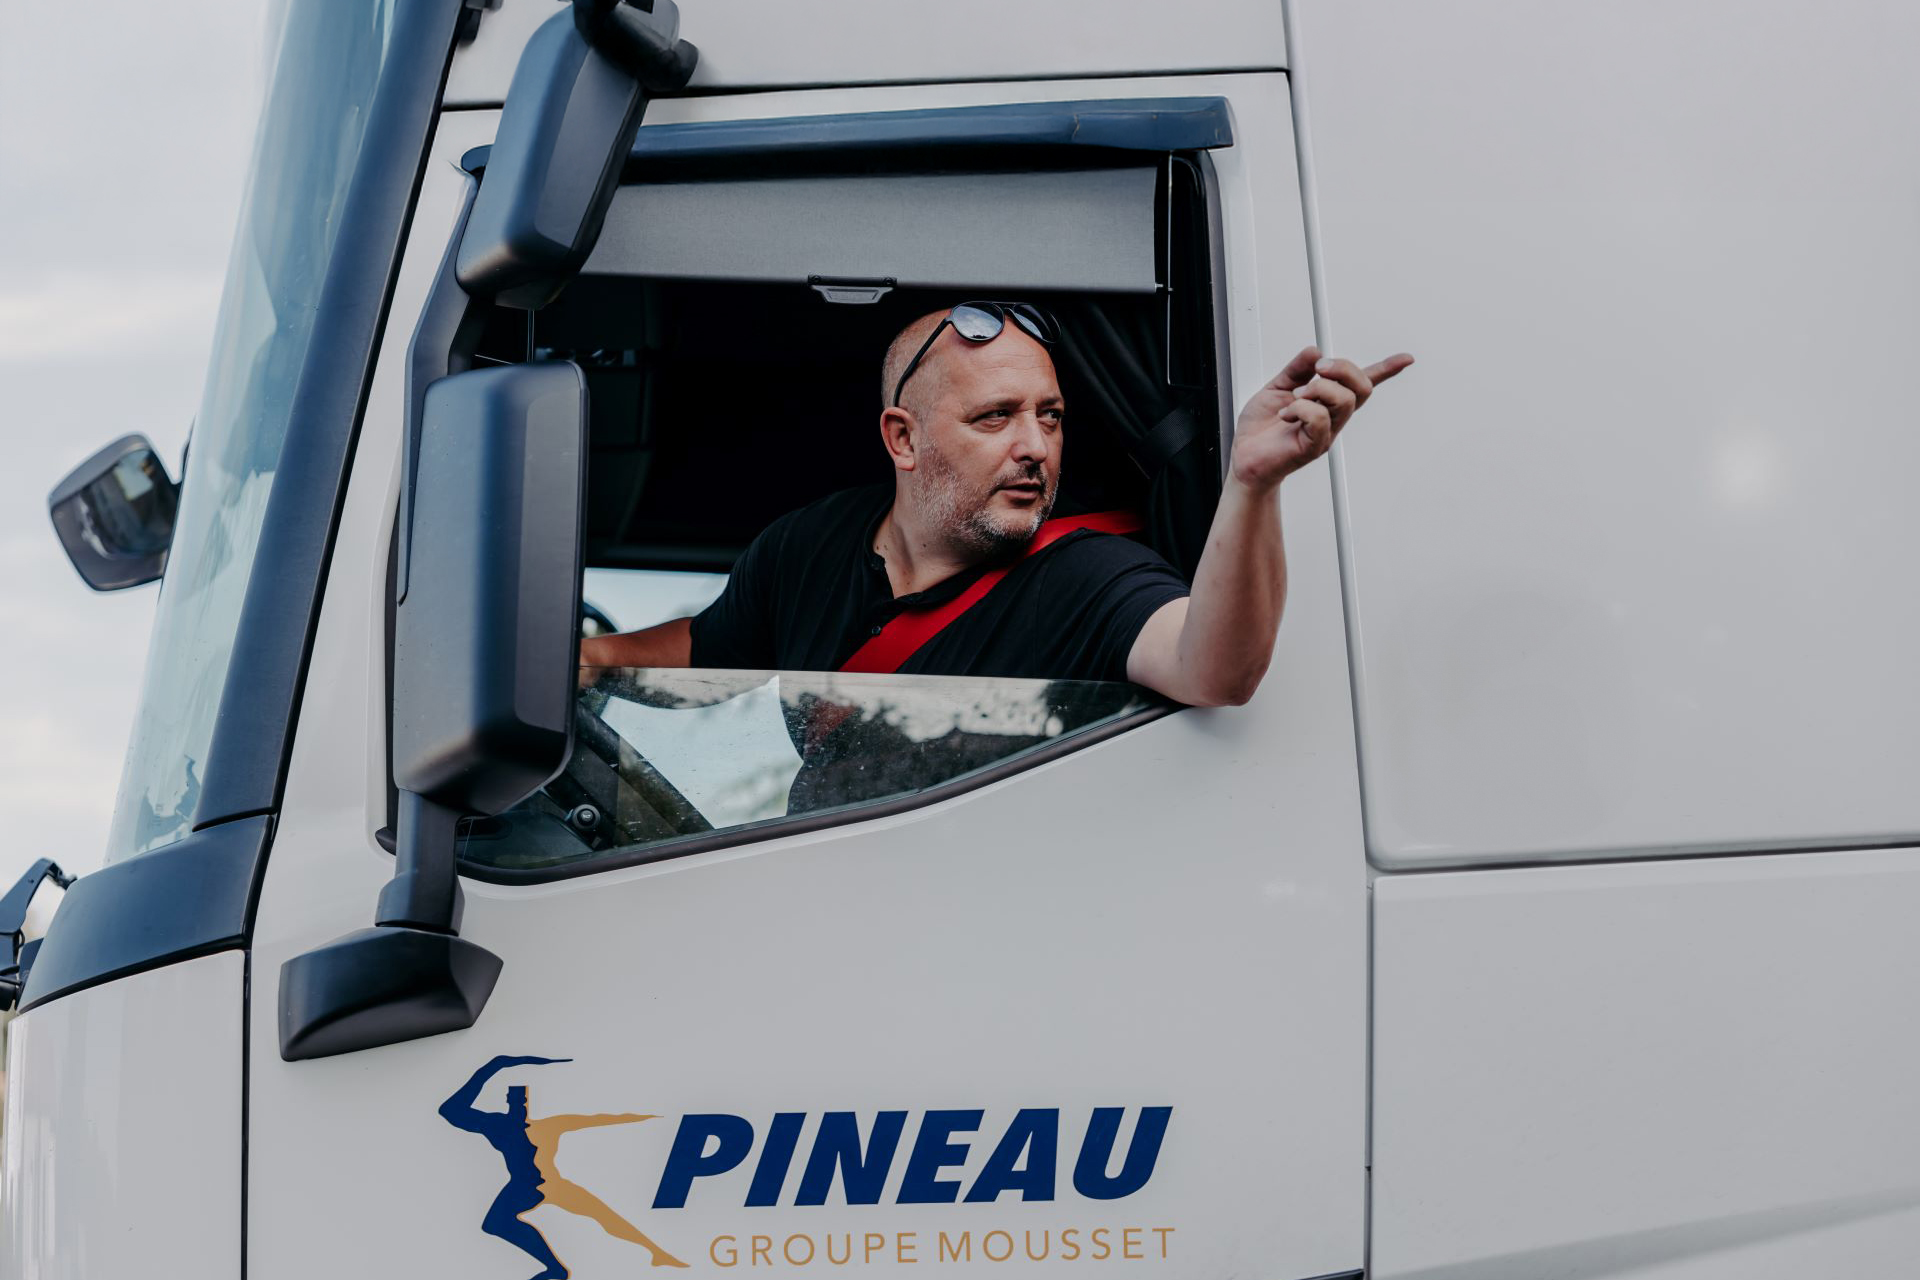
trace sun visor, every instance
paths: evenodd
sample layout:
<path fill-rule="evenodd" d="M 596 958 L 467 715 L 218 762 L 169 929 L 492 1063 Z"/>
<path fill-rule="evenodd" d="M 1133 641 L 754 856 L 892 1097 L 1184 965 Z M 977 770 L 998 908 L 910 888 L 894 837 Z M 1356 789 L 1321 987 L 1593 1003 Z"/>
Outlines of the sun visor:
<path fill-rule="evenodd" d="M 902 287 L 1152 293 L 1156 288 L 1155 214 L 1156 166 L 1017 172 L 806 176 L 628 185 L 619 188 L 583 274 L 664 279 L 807 282 L 810 278 L 889 280 Z"/>

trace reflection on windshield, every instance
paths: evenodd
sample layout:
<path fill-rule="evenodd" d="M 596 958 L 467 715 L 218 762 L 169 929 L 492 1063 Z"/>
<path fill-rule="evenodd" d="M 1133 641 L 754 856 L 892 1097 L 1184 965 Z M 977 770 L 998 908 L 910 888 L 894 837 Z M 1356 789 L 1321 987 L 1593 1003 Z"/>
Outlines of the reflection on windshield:
<path fill-rule="evenodd" d="M 277 64 L 255 144 L 253 168 L 228 271 L 208 374 L 188 456 L 172 547 L 156 613 L 141 708 L 134 725 L 106 856 L 110 862 L 176 840 L 190 829 L 241 611 L 296 388 L 391 27 L 395 0 L 328 0 L 287 6 L 268 26 L 280 32 Z"/>
<path fill-rule="evenodd" d="M 617 669 L 599 669 L 576 707 L 576 749 L 568 767 L 543 792 L 500 818 L 474 824 L 462 856 L 496 866 L 535 869 L 593 857 L 603 852 L 915 794 L 1148 706 L 1147 696 L 1132 685 L 1100 682 L 988 679 L 808 672 Z"/>

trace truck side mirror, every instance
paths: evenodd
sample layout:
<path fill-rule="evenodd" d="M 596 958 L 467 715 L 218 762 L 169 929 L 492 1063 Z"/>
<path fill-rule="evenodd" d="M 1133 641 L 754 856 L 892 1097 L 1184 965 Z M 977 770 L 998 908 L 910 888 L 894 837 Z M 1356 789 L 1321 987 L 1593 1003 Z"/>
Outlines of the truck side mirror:
<path fill-rule="evenodd" d="M 380 895 L 375 924 L 289 960 L 281 970 L 280 1035 L 284 1060 L 330 1056 L 464 1028 L 476 1021 L 501 970 L 498 957 L 457 935 L 463 906 L 457 873 L 457 824 L 463 816 L 496 814 L 536 791 L 563 768 L 571 750 L 578 642 L 588 407 L 585 377 L 571 362 L 486 367 L 440 379 L 427 389 L 422 414 L 406 595 L 396 609 L 393 670 L 393 775 L 400 792 L 395 875 Z"/>
<path fill-rule="evenodd" d="M 698 55 L 694 45 L 678 39 L 679 15 L 673 0 L 576 0 L 570 11 L 561 11 L 535 31 L 522 54 L 511 83 L 479 193 L 459 247 L 457 276 L 469 295 L 491 297 L 501 305 L 534 311 L 552 300 L 584 264 L 597 239 L 651 92 L 678 90 L 690 80 Z"/>
<path fill-rule="evenodd" d="M 574 365 L 556 362 L 475 369 L 439 378 L 409 410 L 393 661 L 393 777 L 399 792 L 395 874 L 380 896 L 373 925 L 288 960 L 281 969 L 279 1027 L 283 1060 L 326 1057 L 462 1029 L 477 1020 L 502 969 L 499 957 L 458 936 L 463 902 L 457 874 L 457 825 L 463 816 L 496 814 L 540 788 L 563 768 L 571 750 L 579 626 L 588 406 L 584 374 Z M 454 280 L 470 301 L 536 309 L 556 296 L 591 254 L 650 92 L 684 87 L 699 56 L 679 35 L 675 0 L 575 0 L 535 33 L 516 68 L 484 180 L 451 255 Z M 414 371 L 459 367 L 461 324 L 444 333 L 437 321 L 415 333 Z"/>
<path fill-rule="evenodd" d="M 178 487 L 146 437 L 135 434 L 117 439 L 76 467 L 48 496 L 49 515 L 64 549 L 83 580 L 96 591 L 120 590 L 160 579 L 166 562 L 178 507 Z"/>

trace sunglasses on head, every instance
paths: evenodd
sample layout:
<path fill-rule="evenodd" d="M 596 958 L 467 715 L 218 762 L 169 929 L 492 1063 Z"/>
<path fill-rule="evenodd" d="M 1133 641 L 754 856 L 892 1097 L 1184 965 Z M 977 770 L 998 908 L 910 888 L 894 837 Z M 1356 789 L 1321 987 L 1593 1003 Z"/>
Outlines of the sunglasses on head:
<path fill-rule="evenodd" d="M 969 301 L 954 306 L 918 350 L 897 382 L 890 407 L 898 407 L 905 384 L 943 331 L 950 326 L 964 339 L 979 344 L 990 342 L 1001 334 L 1009 317 L 1026 333 L 1044 346 L 1050 347 L 1056 342 L 1056 327 L 1047 314 L 1032 304 L 1017 302 Z"/>

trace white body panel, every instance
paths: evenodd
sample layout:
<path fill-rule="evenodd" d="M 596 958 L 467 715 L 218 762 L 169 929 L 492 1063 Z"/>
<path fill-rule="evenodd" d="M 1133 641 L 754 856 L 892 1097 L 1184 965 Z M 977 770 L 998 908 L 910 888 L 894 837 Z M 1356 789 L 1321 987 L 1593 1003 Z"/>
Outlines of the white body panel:
<path fill-rule="evenodd" d="M 1111 1260 L 1152 1275 L 1320 1274 L 1359 1266 L 1363 1237 L 1364 882 L 1330 493 L 1309 483 L 1285 509 L 1294 563 L 1291 612 L 1275 675 L 1248 709 L 1177 715 L 982 790 L 903 816 L 527 889 L 469 883 L 464 934 L 504 957 L 504 977 L 473 1030 L 331 1060 L 282 1063 L 271 1018 L 256 1018 L 252 1059 L 251 1265 L 255 1274 L 303 1278 L 367 1272 L 520 1276 L 529 1261 L 478 1227 L 505 1178 L 499 1156 L 434 1109 L 493 1054 L 539 1054 L 574 1061 L 522 1072 L 534 1113 L 645 1110 L 666 1120 L 566 1139 L 565 1170 L 698 1269 L 713 1271 L 721 1237 L 826 1238 L 881 1232 L 891 1253 L 866 1269 L 886 1273 L 936 1261 L 938 1230 L 973 1232 L 973 1262 L 1010 1276 L 1047 1273 L 1062 1261 L 993 1263 L 983 1233 L 1045 1231 L 1111 1229 Z M 1145 1191 L 1109 1206 L 1063 1195 L 1053 1204 L 893 1205 L 911 1127 L 881 1205 L 791 1207 L 742 1209 L 747 1168 L 700 1186 L 684 1210 L 648 1209 L 677 1116 L 722 1111 L 764 1122 L 774 1111 L 986 1109 L 965 1174 L 978 1172 L 993 1133 L 1020 1106 L 1060 1106 L 1068 1165 L 1090 1107 L 1173 1105 L 1161 1163 Z M 383 353 L 360 444 L 309 679 L 332 696 L 307 700 L 257 925 L 256 964 L 271 975 L 287 957 L 364 923 L 392 863 L 368 838 L 382 811 L 380 605 L 400 443 L 399 335 Z M 1225 210 L 1236 400 L 1309 338 L 1308 297 L 1284 79 L 1246 78 L 795 93 L 664 102 L 649 121 L 940 106 L 979 101 L 1226 92 L 1246 127 L 1240 144 L 1216 156 Z M 461 179 L 447 158 L 431 167 L 393 313 L 403 336 L 453 221 Z M 580 1276 L 627 1273 L 647 1256 L 582 1219 L 543 1206 L 529 1217 Z M 493 116 L 475 111 L 442 122 L 441 157 L 486 140 Z M 916 1234 L 918 1262 L 901 1261 L 900 1234 Z"/>
<path fill-rule="evenodd" d="M 1624 1275 L 1672 1280 L 1773 1280 L 1906 1273 L 1920 1252 L 1920 1033 L 1911 1014 L 1913 978 L 1920 969 L 1920 856 L 1906 849 L 1385 877 L 1376 886 L 1372 1277 L 1376 1280 L 1591 1280 Z"/>
<path fill-rule="evenodd" d="M 697 0 L 682 6 L 682 35 L 702 50 L 691 90 L 974 80 L 1036 80 L 1113 75 L 1283 68 L 1286 63 L 1281 4 L 1268 0 L 1214 0 L 1202 12 L 1144 0 L 979 0 L 964 5 L 915 0 L 876 4 L 871 0 Z M 562 8 L 551 0 L 505 0 L 487 15 L 473 41 L 456 55 L 444 98 L 450 106 L 496 105 L 503 101 L 521 50 L 534 29 Z M 1106 96 L 1145 96 L 1123 90 Z"/>
<path fill-rule="evenodd" d="M 1920 667 L 1907 654 L 1920 617 L 1912 560 L 1920 529 L 1910 478 L 1920 470 L 1920 410 L 1901 376 L 1920 340 L 1920 241 L 1914 233 L 1920 83 L 1906 61 L 1920 34 L 1920 10 L 1860 0 L 1828 7 L 1723 3 L 1546 6 L 1498 0 L 1420 6 L 1372 0 L 1296 0 L 1296 70 L 1307 101 L 1327 304 L 1339 348 L 1365 357 L 1412 347 L 1421 363 L 1379 398 L 1344 444 L 1357 693 L 1372 855 L 1384 867 L 1658 852 L 1886 844 L 1920 839 Z"/>
<path fill-rule="evenodd" d="M 0 1231 L 0 1274 L 19 1280 L 150 1280 L 155 1277 L 238 1280 L 240 1274 L 245 956 L 231 952 L 180 963 L 71 994 L 16 1018 L 8 1028 L 7 1110 Z"/>
<path fill-rule="evenodd" d="M 403 350 L 461 205 L 460 154 L 490 139 L 520 47 L 553 0 L 505 0 L 453 65 L 441 120 L 357 448 L 254 936 L 255 1005 L 242 1047 L 246 962 L 238 954 L 193 961 L 67 996 L 13 1024 L 3 1258 L 30 1278 L 239 1274 L 242 1062 L 248 1064 L 246 1265 L 253 1276 L 527 1275 L 531 1261 L 478 1228 L 507 1175 L 497 1154 L 435 1109 L 496 1053 L 571 1059 L 495 1080 L 530 1088 L 533 1114 L 645 1111 L 658 1119 L 567 1138 L 564 1170 L 700 1271 L 802 1266 L 833 1270 L 830 1240 L 856 1241 L 866 1273 L 1051 1275 L 1065 1259 L 1025 1257 L 1026 1232 L 1109 1231 L 1109 1259 L 1133 1275 L 1293 1279 L 1367 1266 L 1374 1280 L 1737 1280 L 1899 1272 L 1920 1250 L 1920 1037 L 1906 1013 L 1919 960 L 1920 851 L 1851 845 L 1920 843 L 1920 674 L 1902 648 L 1920 621 L 1910 570 L 1920 436 L 1900 370 L 1920 334 L 1911 50 L 1920 19 L 1894 6 L 1772 7 L 1227 0 L 1200 18 L 1133 0 L 956 5 L 687 0 L 685 34 L 704 49 L 696 92 L 652 104 L 647 124 L 1100 97 L 1228 96 L 1237 144 L 1217 153 L 1235 406 L 1312 336 L 1360 360 L 1411 347 L 1421 362 L 1370 405 L 1334 461 L 1286 487 L 1290 605 L 1270 677 L 1248 708 L 1177 714 L 973 792 L 906 814 L 529 888 L 468 883 L 464 934 L 505 959 L 500 985 L 472 1030 L 331 1059 L 283 1063 L 273 1013 L 282 962 L 367 922 L 393 864 L 368 834 L 385 819 L 383 592 L 399 476 Z M 1094 1106 L 1174 1108 L 1154 1179 L 1125 1201 L 1057 1200 L 927 1206 L 893 1202 L 924 1111 L 980 1107 L 987 1116 L 955 1178 L 969 1182 L 1016 1108 L 1059 1107 L 1066 1170 Z M 808 1122 L 777 1206 L 743 1207 L 752 1161 L 700 1183 L 685 1208 L 651 1207 L 678 1118 L 704 1112 L 767 1120 L 797 1110 Z M 911 1113 L 880 1204 L 794 1206 L 797 1169 L 823 1111 Z M 645 1267 L 637 1247 L 549 1204 L 527 1218 L 584 1280 Z M 1307 147 L 1304 226 L 1287 76 L 1289 52 Z M 940 1232 L 971 1234 L 966 1267 L 937 1256 Z"/>

